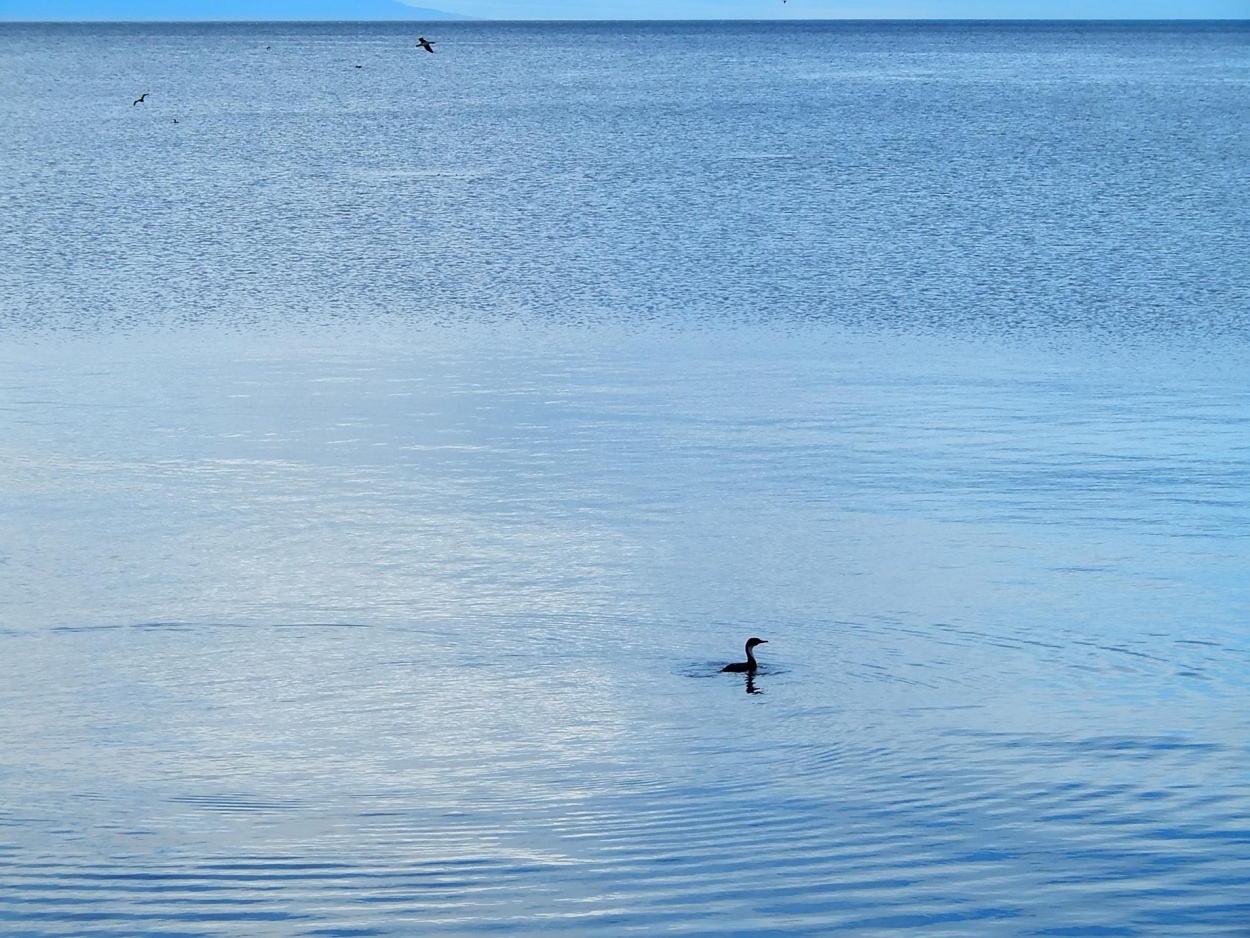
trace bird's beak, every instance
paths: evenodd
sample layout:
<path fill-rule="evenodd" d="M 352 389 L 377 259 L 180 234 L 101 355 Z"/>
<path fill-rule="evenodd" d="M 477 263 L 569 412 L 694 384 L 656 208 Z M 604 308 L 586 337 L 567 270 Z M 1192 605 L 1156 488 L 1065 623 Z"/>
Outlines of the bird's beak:
<path fill-rule="evenodd" d="M 768 640 L 760 640 L 760 642 L 758 643 L 763 644 L 768 643 Z"/>

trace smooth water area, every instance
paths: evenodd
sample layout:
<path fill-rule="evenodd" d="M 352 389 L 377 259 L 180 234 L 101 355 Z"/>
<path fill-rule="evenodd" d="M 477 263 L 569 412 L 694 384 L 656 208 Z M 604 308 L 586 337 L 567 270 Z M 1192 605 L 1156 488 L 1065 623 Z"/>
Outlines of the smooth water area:
<path fill-rule="evenodd" d="M 0 26 L 0 932 L 23 935 L 739 934 L 744 935 L 1245 935 L 1250 933 L 1250 396 L 1249 30 L 1239 25 L 439 24 L 434 57 L 415 49 L 410 26 Z M 751 634 L 766 638 L 757 675 L 719 674 Z"/>

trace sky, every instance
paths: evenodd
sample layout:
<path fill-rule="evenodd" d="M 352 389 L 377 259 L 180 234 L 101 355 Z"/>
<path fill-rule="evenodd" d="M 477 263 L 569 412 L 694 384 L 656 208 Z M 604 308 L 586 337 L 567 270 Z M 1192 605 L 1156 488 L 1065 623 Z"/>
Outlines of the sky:
<path fill-rule="evenodd" d="M 398 19 L 433 17 L 440 13 L 490 19 L 600 19 L 933 18 L 1210 19 L 1250 19 L 1250 0 L 785 0 L 639 0 L 395 0 L 0 0 L 0 20 L 59 19 L 179 20 L 192 19 Z"/>

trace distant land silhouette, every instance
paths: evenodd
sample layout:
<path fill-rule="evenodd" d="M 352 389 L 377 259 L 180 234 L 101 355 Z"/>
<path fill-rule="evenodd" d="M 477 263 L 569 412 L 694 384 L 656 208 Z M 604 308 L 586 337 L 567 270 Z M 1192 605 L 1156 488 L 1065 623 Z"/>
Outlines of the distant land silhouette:
<path fill-rule="evenodd" d="M 190 3 L 185 0 L 0 0 L 0 21 L 124 21 L 179 20 L 211 21 L 220 20 L 245 21 L 320 20 L 425 20 L 468 19 L 462 16 L 434 9 L 413 6 L 396 0 L 200 0 Z"/>

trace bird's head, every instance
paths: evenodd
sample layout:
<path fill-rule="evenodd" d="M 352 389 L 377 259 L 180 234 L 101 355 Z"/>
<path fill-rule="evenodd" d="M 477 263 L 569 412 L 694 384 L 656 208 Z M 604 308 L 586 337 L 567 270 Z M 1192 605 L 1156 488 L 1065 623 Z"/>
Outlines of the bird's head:
<path fill-rule="evenodd" d="M 745 644 L 748 651 L 761 644 L 766 644 L 768 640 L 764 640 L 757 637 L 750 637 Z"/>

